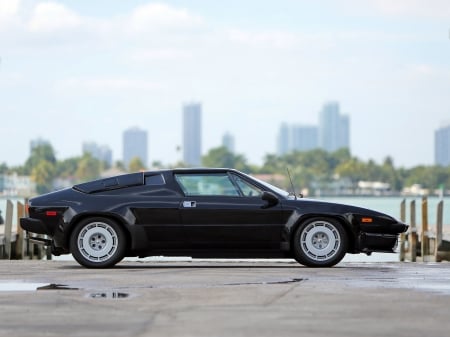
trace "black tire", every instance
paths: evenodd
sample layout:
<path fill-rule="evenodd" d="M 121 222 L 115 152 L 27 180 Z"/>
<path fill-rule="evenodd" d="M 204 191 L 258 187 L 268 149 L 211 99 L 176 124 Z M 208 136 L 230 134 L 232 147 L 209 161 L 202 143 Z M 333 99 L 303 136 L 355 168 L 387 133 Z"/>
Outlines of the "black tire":
<path fill-rule="evenodd" d="M 78 263 L 88 268 L 108 268 L 113 266 L 122 260 L 125 254 L 127 244 L 125 234 L 121 226 L 111 219 L 100 217 L 91 217 L 83 220 L 77 224 L 70 238 L 70 249 L 73 256 Z"/>
<path fill-rule="evenodd" d="M 341 261 L 346 254 L 348 242 L 348 238 L 344 228 L 339 222 L 333 219 L 329 218 L 316 217 L 303 222 L 298 228 L 294 236 L 293 247 L 294 256 L 297 261 L 302 264 L 309 267 L 330 267 L 335 265 Z"/>

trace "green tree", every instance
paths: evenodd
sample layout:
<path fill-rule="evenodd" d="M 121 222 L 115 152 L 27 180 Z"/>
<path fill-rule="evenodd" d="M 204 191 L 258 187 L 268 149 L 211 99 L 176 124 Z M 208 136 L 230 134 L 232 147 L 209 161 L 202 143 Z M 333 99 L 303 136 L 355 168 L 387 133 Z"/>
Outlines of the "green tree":
<path fill-rule="evenodd" d="M 102 167 L 102 162 L 97 159 L 92 157 L 90 153 L 85 153 L 81 158 L 78 163 L 76 174 L 76 178 L 80 181 L 87 181 L 99 178 Z"/>
<path fill-rule="evenodd" d="M 0 164 L 0 174 L 6 174 L 8 171 L 9 170 L 7 164 L 3 162 L 3 163 Z"/>
<path fill-rule="evenodd" d="M 46 161 L 54 166 L 57 162 L 55 155 L 54 150 L 51 144 L 42 144 L 33 148 L 29 157 L 25 163 L 24 168 L 24 174 L 31 174 L 32 170 L 42 161 Z"/>
<path fill-rule="evenodd" d="M 128 166 L 128 171 L 131 172 L 137 172 L 142 171 L 146 169 L 144 164 L 143 164 L 141 159 L 138 157 L 133 157 L 130 161 L 129 165 Z"/>
<path fill-rule="evenodd" d="M 33 168 L 31 174 L 32 179 L 36 184 L 36 190 L 38 194 L 46 193 L 52 191 L 53 187 L 53 181 L 55 174 L 55 165 L 47 160 L 40 160 Z"/>
<path fill-rule="evenodd" d="M 235 154 L 231 153 L 226 147 L 222 146 L 215 148 L 211 149 L 206 155 L 202 157 L 202 165 L 206 167 L 212 167 L 233 168 L 245 172 L 250 172 L 250 167 L 247 163 L 246 159 L 243 155 Z"/>

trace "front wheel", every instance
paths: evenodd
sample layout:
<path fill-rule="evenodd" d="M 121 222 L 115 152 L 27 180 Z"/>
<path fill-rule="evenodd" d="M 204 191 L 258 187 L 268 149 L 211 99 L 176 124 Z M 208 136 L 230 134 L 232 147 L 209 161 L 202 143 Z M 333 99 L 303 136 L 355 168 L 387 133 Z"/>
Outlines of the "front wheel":
<path fill-rule="evenodd" d="M 313 267 L 330 267 L 335 265 L 341 261 L 346 254 L 347 246 L 347 236 L 345 230 L 339 222 L 333 219 L 325 218 L 314 218 L 306 221 L 300 225 L 295 234 L 293 247 L 295 259 L 300 263 L 306 266 Z"/>
<path fill-rule="evenodd" d="M 123 229 L 114 221 L 107 218 L 98 217 L 94 218 L 89 218 L 82 221 L 77 225 L 72 234 L 70 240 L 70 246 L 71 252 L 76 261 L 82 265 L 89 268 L 106 268 L 111 267 L 122 260 L 125 254 L 126 246 L 126 238 Z"/>

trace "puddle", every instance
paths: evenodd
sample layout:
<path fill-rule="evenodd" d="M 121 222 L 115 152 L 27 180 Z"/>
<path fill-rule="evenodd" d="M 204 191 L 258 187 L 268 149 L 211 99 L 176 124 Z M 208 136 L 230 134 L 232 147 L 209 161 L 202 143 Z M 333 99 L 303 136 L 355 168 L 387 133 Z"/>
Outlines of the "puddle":
<path fill-rule="evenodd" d="M 225 286 L 232 286 L 251 285 L 266 285 L 283 284 L 296 283 L 306 280 L 302 278 L 291 278 L 293 279 L 281 280 L 270 281 L 252 282 L 246 282 L 232 283 L 222 284 Z"/>
<path fill-rule="evenodd" d="M 109 292 L 96 292 L 88 294 L 88 296 L 87 297 L 95 299 L 124 299 L 129 297 L 129 294 L 125 293 L 112 291 L 107 291 Z"/>
<path fill-rule="evenodd" d="M 72 288 L 66 285 L 62 284 L 48 284 L 44 286 L 42 286 L 37 288 L 37 290 L 79 290 L 79 288 Z"/>
<path fill-rule="evenodd" d="M 27 291 L 50 290 L 78 290 L 78 288 L 72 288 L 66 285 L 60 284 L 37 283 L 19 282 L 0 282 L 0 292 L 16 292 Z"/>
<path fill-rule="evenodd" d="M 37 288 L 48 286 L 48 284 L 46 283 L 36 283 L 16 282 L 0 282 L 0 292 L 10 292 L 31 291 L 35 291 L 39 289 Z"/>

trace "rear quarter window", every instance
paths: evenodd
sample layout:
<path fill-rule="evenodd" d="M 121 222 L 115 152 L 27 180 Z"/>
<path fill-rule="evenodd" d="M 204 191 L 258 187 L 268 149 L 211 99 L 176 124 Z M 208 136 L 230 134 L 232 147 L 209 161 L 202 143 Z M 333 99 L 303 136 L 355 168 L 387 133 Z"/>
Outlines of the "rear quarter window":
<path fill-rule="evenodd" d="M 152 186 L 164 185 L 165 183 L 164 177 L 160 174 L 155 174 L 157 175 L 145 176 L 145 185 Z"/>

